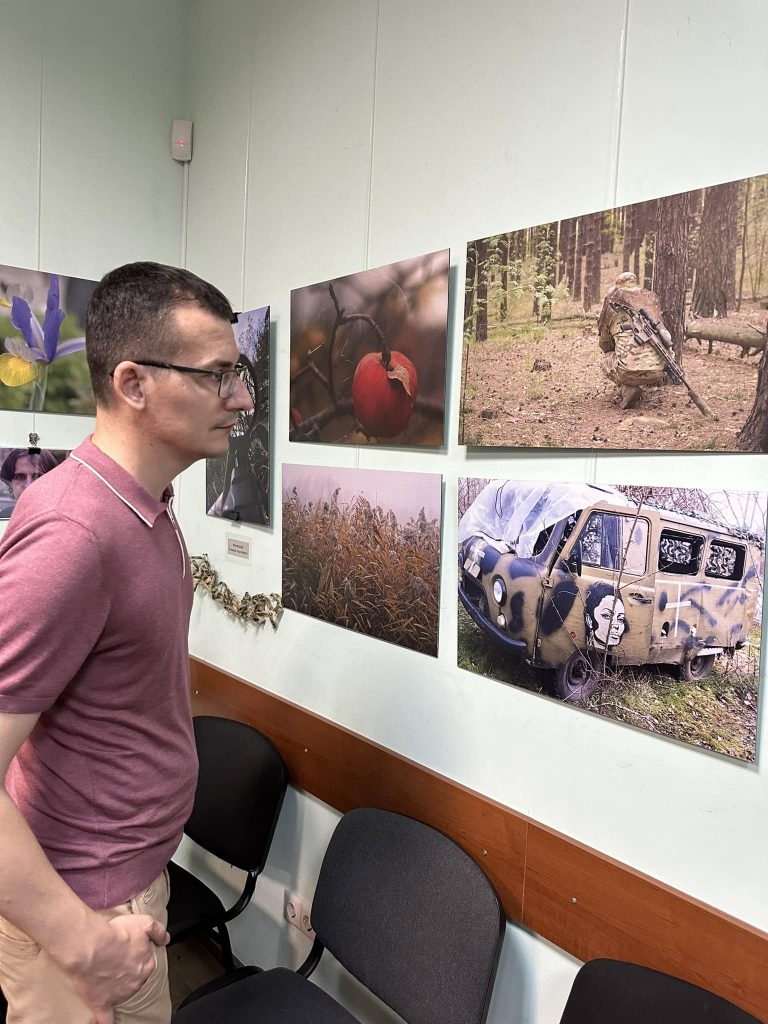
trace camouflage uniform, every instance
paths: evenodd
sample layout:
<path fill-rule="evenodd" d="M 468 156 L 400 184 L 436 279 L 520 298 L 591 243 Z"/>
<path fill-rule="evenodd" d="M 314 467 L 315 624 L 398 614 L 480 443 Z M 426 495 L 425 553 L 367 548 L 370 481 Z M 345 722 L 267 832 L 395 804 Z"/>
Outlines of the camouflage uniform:
<path fill-rule="evenodd" d="M 642 395 L 640 387 L 660 382 L 664 375 L 665 361 L 651 345 L 638 343 L 631 331 L 621 331 L 621 325 L 630 319 L 626 313 L 616 311 L 610 307 L 610 302 L 619 302 L 638 309 L 643 308 L 655 319 L 662 319 L 658 296 L 652 291 L 635 287 L 620 287 L 626 277 L 634 279 L 634 275 L 622 274 L 616 286 L 606 295 L 598 323 L 600 349 L 603 353 L 601 369 L 606 377 L 621 387 L 622 395 L 622 406 L 626 408 L 636 403 Z"/>

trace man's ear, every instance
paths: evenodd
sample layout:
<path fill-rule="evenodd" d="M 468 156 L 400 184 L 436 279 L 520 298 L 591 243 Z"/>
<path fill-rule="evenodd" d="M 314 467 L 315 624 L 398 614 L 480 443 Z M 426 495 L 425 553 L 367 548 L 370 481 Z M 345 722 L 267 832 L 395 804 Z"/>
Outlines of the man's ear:
<path fill-rule="evenodd" d="M 145 407 L 147 395 L 147 386 L 149 379 L 149 375 L 144 368 L 130 361 L 123 361 L 117 365 L 112 375 L 113 391 L 117 402 L 126 404 L 137 411 Z"/>

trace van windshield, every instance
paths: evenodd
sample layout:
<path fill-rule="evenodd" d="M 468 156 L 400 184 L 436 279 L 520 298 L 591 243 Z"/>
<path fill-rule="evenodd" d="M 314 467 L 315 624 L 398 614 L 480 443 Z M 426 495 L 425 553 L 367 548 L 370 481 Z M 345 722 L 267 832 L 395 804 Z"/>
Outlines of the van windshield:
<path fill-rule="evenodd" d="M 486 485 L 461 517 L 458 532 L 459 544 L 477 535 L 504 543 L 520 557 L 528 558 L 542 551 L 548 539 L 543 533 L 579 510 L 601 501 L 609 501 L 613 504 L 632 506 L 630 500 L 618 492 L 588 484 L 548 484 L 509 480 L 495 480 Z"/>

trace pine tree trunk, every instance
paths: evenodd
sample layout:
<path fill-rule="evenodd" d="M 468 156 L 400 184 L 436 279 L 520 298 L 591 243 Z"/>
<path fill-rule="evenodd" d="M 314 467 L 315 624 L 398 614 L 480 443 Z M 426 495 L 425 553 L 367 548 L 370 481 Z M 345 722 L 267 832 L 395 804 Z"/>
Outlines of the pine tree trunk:
<path fill-rule="evenodd" d="M 520 263 L 525 260 L 526 254 L 526 230 L 517 230 L 512 235 L 512 250 L 510 256 L 513 261 Z M 513 276 L 514 283 L 520 283 L 520 273 L 516 270 Z"/>
<path fill-rule="evenodd" d="M 577 220 L 577 238 L 575 244 L 575 252 L 574 281 L 572 293 L 574 299 L 581 299 L 582 295 L 582 270 L 583 260 L 586 217 L 579 217 Z"/>
<path fill-rule="evenodd" d="M 639 285 L 641 281 L 641 266 L 640 261 L 642 244 L 645 231 L 645 214 L 646 212 L 644 203 L 635 203 L 632 208 L 632 251 L 634 256 L 633 265 L 633 271 Z"/>
<path fill-rule="evenodd" d="M 659 296 L 664 323 L 671 334 L 678 363 L 682 366 L 682 347 L 685 334 L 685 306 L 688 264 L 689 193 L 683 193 L 658 200 L 655 258 L 655 290 Z"/>
<path fill-rule="evenodd" d="M 475 293 L 477 262 L 477 255 L 476 242 L 470 242 L 467 247 L 465 287 L 464 322 L 464 336 L 471 336 L 474 328 Z"/>
<path fill-rule="evenodd" d="M 741 182 L 736 182 L 727 222 L 725 236 L 723 240 L 726 262 L 726 289 L 727 309 L 734 310 L 736 305 L 736 251 L 739 239 L 737 220 L 743 202 L 741 192 L 742 186 Z"/>
<path fill-rule="evenodd" d="M 563 273 L 569 293 L 573 296 L 574 284 L 577 239 L 576 234 L 577 218 L 569 218 L 561 222 L 560 233 L 560 244 L 563 263 Z"/>
<path fill-rule="evenodd" d="M 602 213 L 596 213 L 585 217 L 585 281 L 583 303 L 585 312 L 588 312 L 592 305 L 600 301 L 601 239 L 601 231 Z"/>
<path fill-rule="evenodd" d="M 658 200 L 651 200 L 643 203 L 644 251 L 643 287 L 649 290 L 654 290 L 655 252 L 656 242 L 657 220 Z"/>
<path fill-rule="evenodd" d="M 488 270 L 488 239 L 476 241 L 477 263 L 477 276 L 475 308 L 476 312 L 476 341 L 483 342 L 487 340 Z"/>
<path fill-rule="evenodd" d="M 634 210 L 634 206 L 628 206 L 624 208 L 624 224 L 622 248 L 622 272 L 629 272 L 629 263 L 632 250 L 632 215 Z"/>
<path fill-rule="evenodd" d="M 736 223 L 737 211 L 740 204 L 738 192 L 739 182 L 730 182 L 707 189 L 704 199 L 701 222 L 695 286 L 692 303 L 692 313 L 698 317 L 726 316 L 729 306 L 733 307 L 735 300 L 735 275 Z M 729 304 L 730 293 L 733 293 L 733 300 Z"/>
<path fill-rule="evenodd" d="M 768 452 L 768 344 L 766 344 L 759 364 L 756 394 L 752 409 L 744 425 L 736 438 L 737 447 L 742 451 L 755 452 Z"/>
<path fill-rule="evenodd" d="M 500 235 L 498 244 L 499 252 L 501 293 L 499 307 L 499 316 L 501 321 L 506 320 L 508 311 L 508 298 L 509 270 L 508 265 L 509 261 L 510 235 Z"/>
<path fill-rule="evenodd" d="M 751 182 L 748 178 L 745 185 L 743 213 L 743 220 L 741 240 L 741 265 L 738 290 L 738 294 L 736 298 L 736 310 L 740 311 L 743 293 L 743 285 L 745 273 L 747 257 L 747 232 L 750 188 Z"/>
<path fill-rule="evenodd" d="M 614 221 L 615 211 L 605 211 L 601 216 L 601 253 L 604 254 L 614 251 L 614 239 L 615 235 L 614 226 Z"/>

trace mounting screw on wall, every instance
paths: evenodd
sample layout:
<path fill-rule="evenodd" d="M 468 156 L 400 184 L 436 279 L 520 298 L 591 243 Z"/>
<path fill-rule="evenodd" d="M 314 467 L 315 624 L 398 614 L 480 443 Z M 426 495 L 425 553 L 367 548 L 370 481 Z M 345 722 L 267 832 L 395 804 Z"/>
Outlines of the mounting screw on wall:
<path fill-rule="evenodd" d="M 315 933 L 311 925 L 311 905 L 303 897 L 286 890 L 285 911 L 285 917 L 287 921 L 312 940 L 315 938 Z"/>

